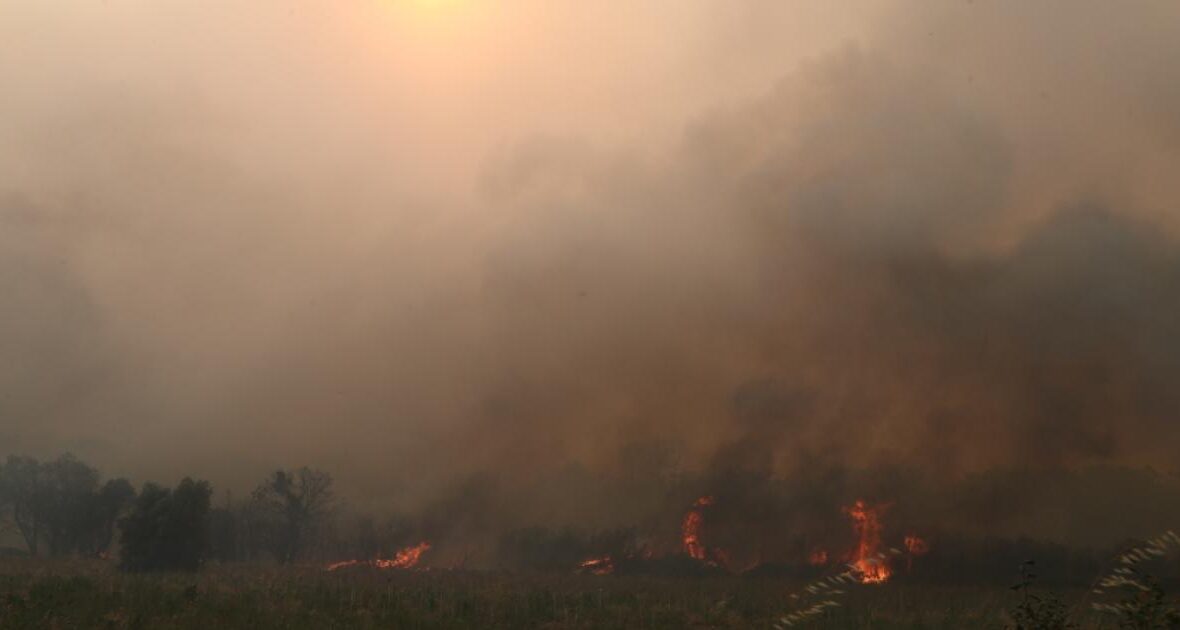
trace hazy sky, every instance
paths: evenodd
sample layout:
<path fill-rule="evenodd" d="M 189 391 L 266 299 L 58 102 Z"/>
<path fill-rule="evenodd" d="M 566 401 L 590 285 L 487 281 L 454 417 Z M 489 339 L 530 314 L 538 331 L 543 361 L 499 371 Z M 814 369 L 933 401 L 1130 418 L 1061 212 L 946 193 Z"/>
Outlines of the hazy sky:
<path fill-rule="evenodd" d="M 620 446 L 638 440 L 676 440 L 696 466 L 733 456 L 788 471 L 800 461 L 901 461 L 950 470 L 1007 464 L 1110 461 L 1166 464 L 1174 451 L 1180 365 L 1180 5 L 1165 0 L 917 2 L 449 0 L 255 1 L 0 0 L 0 403 L 0 451 L 50 455 L 67 449 L 113 473 L 166 480 L 189 472 L 232 486 L 277 466 L 312 464 L 376 495 L 417 493 L 473 471 L 496 469 L 525 477 L 573 463 L 609 468 Z"/>

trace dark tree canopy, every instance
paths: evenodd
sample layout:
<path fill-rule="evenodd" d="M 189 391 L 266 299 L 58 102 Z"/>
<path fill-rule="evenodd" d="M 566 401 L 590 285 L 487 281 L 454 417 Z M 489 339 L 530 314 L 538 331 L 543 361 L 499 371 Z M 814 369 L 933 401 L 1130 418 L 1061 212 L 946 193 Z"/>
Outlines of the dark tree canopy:
<path fill-rule="evenodd" d="M 35 555 L 43 552 L 56 556 L 74 553 L 93 554 L 105 553 L 111 544 L 115 522 L 134 496 L 134 490 L 126 479 L 112 479 L 101 485 L 98 471 L 67 453 L 53 461 L 42 463 L 33 458 L 10 456 L 0 468 L 0 505 L 23 537 L 30 552 Z"/>
<path fill-rule="evenodd" d="M 277 471 L 270 476 L 254 491 L 253 500 L 259 511 L 266 519 L 269 540 L 272 551 L 280 562 L 287 563 L 294 561 L 303 550 L 312 529 L 318 525 L 329 512 L 333 497 L 331 476 L 324 472 L 303 467 L 295 471 Z"/>
<path fill-rule="evenodd" d="M 186 478 L 173 490 L 151 483 L 145 484 L 129 515 L 120 521 L 122 532 L 122 569 L 130 571 L 197 571 L 206 551 L 208 536 L 208 518 L 212 491 L 209 483 Z"/>
<path fill-rule="evenodd" d="M 43 533 L 41 465 L 35 459 L 10 455 L 0 470 L 0 493 L 11 512 L 11 519 L 15 524 L 23 537 L 32 555 L 38 554 Z"/>
<path fill-rule="evenodd" d="M 88 516 L 94 525 L 90 528 L 91 544 L 97 552 L 104 552 L 109 549 L 114 537 L 116 523 L 123 512 L 131 506 L 136 494 L 134 489 L 129 481 L 123 478 L 119 478 L 107 481 L 99 490 L 92 502 L 91 512 Z"/>
<path fill-rule="evenodd" d="M 41 512 L 45 526 L 46 539 L 50 555 L 56 556 L 76 550 L 84 543 L 97 492 L 99 476 L 96 470 L 71 456 L 67 455 L 42 465 Z"/>

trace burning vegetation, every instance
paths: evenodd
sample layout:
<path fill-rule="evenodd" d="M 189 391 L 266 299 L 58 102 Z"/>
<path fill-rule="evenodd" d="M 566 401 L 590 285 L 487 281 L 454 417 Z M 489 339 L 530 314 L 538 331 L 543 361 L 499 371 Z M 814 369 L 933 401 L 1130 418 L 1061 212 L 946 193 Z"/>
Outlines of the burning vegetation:
<path fill-rule="evenodd" d="M 925 555 L 929 550 L 929 545 L 925 540 L 915 535 L 912 534 L 905 537 L 904 543 L 907 552 L 916 556 Z"/>
<path fill-rule="evenodd" d="M 706 557 L 706 549 L 701 540 L 701 531 L 703 524 L 703 509 L 713 504 L 714 500 L 713 496 L 703 496 L 697 500 L 685 515 L 682 526 L 682 539 L 684 552 L 691 558 L 703 561 Z"/>
<path fill-rule="evenodd" d="M 828 564 L 829 560 L 828 553 L 825 549 L 814 549 L 808 556 L 808 564 L 814 567 L 822 567 Z"/>
<path fill-rule="evenodd" d="M 371 566 L 378 569 L 411 569 L 418 566 L 424 554 L 431 549 L 431 543 L 424 541 L 419 544 L 403 548 L 397 551 L 392 558 L 385 559 L 379 558 L 368 560 L 350 560 L 331 563 L 324 567 L 329 571 L 333 571 L 348 567 L 362 565 Z"/>
<path fill-rule="evenodd" d="M 730 555 L 725 548 L 709 545 L 706 538 L 707 513 L 718 503 L 713 495 L 705 495 L 693 502 L 682 519 L 679 553 L 653 553 L 650 549 L 593 555 L 580 561 L 577 566 L 577 572 L 597 575 L 664 572 L 690 573 L 702 570 L 734 571 L 729 560 Z M 888 504 L 871 505 L 862 499 L 841 510 L 853 523 L 847 551 L 841 556 L 846 562 L 847 572 L 863 584 L 882 584 L 894 574 L 889 560 L 895 556 L 904 556 L 908 567 L 912 570 L 913 559 L 929 552 L 931 546 L 922 538 L 913 534 L 905 536 L 902 545 L 903 549 L 885 547 L 883 517 Z M 803 560 L 812 571 L 822 571 L 832 566 L 832 557 L 826 548 L 814 547 Z M 768 565 L 760 561 L 745 569 L 758 572 Z"/>
<path fill-rule="evenodd" d="M 851 506 L 844 509 L 853 522 L 853 528 L 858 539 L 856 544 L 849 557 L 850 564 L 859 574 L 862 583 L 871 584 L 885 583 L 892 574 L 885 555 L 880 551 L 881 546 L 882 526 L 880 518 L 887 506 L 870 506 L 862 500 L 858 500 Z"/>
<path fill-rule="evenodd" d="M 610 555 L 601 557 L 588 559 L 582 562 L 578 567 L 584 572 L 596 575 L 608 575 L 614 573 L 615 569 L 613 558 Z"/>

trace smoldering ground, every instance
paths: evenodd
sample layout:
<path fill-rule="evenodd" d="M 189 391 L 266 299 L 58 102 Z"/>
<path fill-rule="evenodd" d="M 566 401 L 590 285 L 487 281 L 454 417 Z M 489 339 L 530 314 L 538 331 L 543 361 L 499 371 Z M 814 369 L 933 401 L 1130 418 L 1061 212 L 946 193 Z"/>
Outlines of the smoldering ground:
<path fill-rule="evenodd" d="M 821 497 L 852 469 L 898 465 L 948 477 L 997 467 L 1172 466 L 1180 368 L 1180 252 L 1176 220 L 1180 189 L 1180 79 L 1177 8 L 1159 2 L 1014 2 L 900 3 L 824 23 L 832 36 L 802 48 L 779 42 L 771 23 L 791 33 L 792 12 L 761 2 L 739 17 L 703 3 L 685 14 L 727 17 L 713 22 L 629 14 L 623 50 L 601 58 L 624 69 L 631 54 L 643 69 L 614 84 L 595 77 L 613 72 L 582 61 L 561 74 L 551 39 L 527 37 L 499 68 L 469 70 L 485 83 L 532 86 L 540 101 L 460 97 L 482 115 L 440 122 L 409 91 L 369 92 L 356 87 L 380 68 L 349 68 L 344 47 L 334 39 L 355 23 L 346 18 L 285 23 L 264 3 L 206 42 L 158 15 L 137 24 L 125 6 L 112 16 L 93 8 L 78 25 L 35 10 L 24 20 L 57 37 L 18 36 L 1 70 L 19 97 L 4 107 L 0 216 L 3 295 L 0 450 L 46 454 L 70 449 L 114 473 L 166 478 L 195 473 L 243 489 L 272 467 L 305 463 L 333 471 L 358 503 L 413 509 L 444 504 L 473 478 L 496 478 L 489 513 L 511 505 L 517 520 L 561 521 L 607 509 L 580 489 L 579 475 L 627 475 L 627 449 L 650 448 L 705 479 L 812 478 Z M 97 61 L 62 43 L 89 23 L 135 35 L 118 46 L 92 34 L 80 40 L 106 55 Z M 523 3 L 512 10 L 567 29 L 579 10 L 561 3 Z M 670 66 L 641 58 L 652 47 L 700 64 L 680 83 L 661 83 Z M 552 94 L 586 95 L 582 81 L 616 90 L 576 111 L 552 106 Z M 694 104 L 695 114 L 626 100 L 629 90 Z M 213 7 L 189 16 L 190 24 L 225 24 L 229 16 Z M 679 128 L 674 140 L 645 140 L 640 127 Z M 779 75 L 752 97 L 727 70 L 740 69 L 746 85 Z M 610 497 L 618 520 L 646 518 Z M 623 19 L 623 7 L 604 6 L 595 19 Z M 155 50 L 173 65 L 153 65 L 137 53 Z M 408 61 L 394 69 L 419 79 L 424 71 Z M 524 79 L 506 79 L 512 67 L 529 69 Z M 501 121 L 512 136 L 485 130 Z"/>

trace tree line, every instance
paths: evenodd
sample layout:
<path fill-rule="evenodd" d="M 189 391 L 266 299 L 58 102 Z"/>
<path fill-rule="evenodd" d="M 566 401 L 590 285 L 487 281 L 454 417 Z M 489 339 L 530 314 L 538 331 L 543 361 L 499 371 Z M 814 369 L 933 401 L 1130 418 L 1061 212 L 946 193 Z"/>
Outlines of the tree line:
<path fill-rule="evenodd" d="M 137 488 L 124 478 L 105 479 L 95 468 L 67 454 L 47 462 L 13 455 L 0 462 L 0 555 L 12 553 L 40 557 L 109 556 L 131 571 L 194 569 L 207 562 L 312 562 L 391 557 L 401 548 L 428 540 L 435 546 L 430 562 L 532 571 L 572 570 L 588 557 L 641 558 L 652 548 L 667 556 L 678 550 L 681 518 L 687 506 L 704 493 L 719 497 L 706 518 L 708 543 L 726 550 L 740 567 L 757 559 L 759 572 L 805 576 L 813 569 L 807 559 L 819 547 L 837 556 L 854 535 L 841 508 L 851 496 L 896 501 L 885 516 L 885 540 L 893 545 L 912 532 L 929 541 L 932 550 L 913 566 L 913 577 L 942 581 L 1004 578 L 1012 559 L 1045 558 L 1045 578 L 1065 583 L 1091 574 L 1094 565 L 1107 559 L 1118 535 L 1141 536 L 1173 528 L 1180 520 L 1180 477 L 1144 469 L 1094 468 L 1077 470 L 991 470 L 941 482 L 905 469 L 836 470 L 834 474 L 773 477 L 743 471 L 681 475 L 646 451 L 615 476 L 573 472 L 557 483 L 546 479 L 544 487 L 512 491 L 547 510 L 574 504 L 576 520 L 549 515 L 541 527 L 536 512 L 521 512 L 521 503 L 487 476 L 475 477 L 439 494 L 412 514 L 387 513 L 381 518 L 344 509 L 335 498 L 332 476 L 309 468 L 276 471 L 259 480 L 253 491 L 234 501 L 228 491 L 218 496 L 208 482 L 188 478 L 173 486 L 148 483 Z M 585 506 L 610 508 L 609 519 L 583 520 Z M 637 563 L 635 570 L 663 570 L 658 563 Z M 684 571 L 670 559 L 669 571 Z"/>
<path fill-rule="evenodd" d="M 98 470 L 67 453 L 54 460 L 43 462 L 31 457 L 9 456 L 0 467 L 0 526 L 17 530 L 28 555 L 39 557 L 88 556 L 111 557 L 117 540 L 120 568 L 130 571 L 196 570 L 205 559 L 256 559 L 264 555 L 286 564 L 302 555 L 317 529 L 323 526 L 333 504 L 332 476 L 307 468 L 277 471 L 262 480 L 243 506 L 212 507 L 213 487 L 206 481 L 184 478 L 174 488 L 148 482 L 138 490 L 125 478 L 103 480 Z"/>

